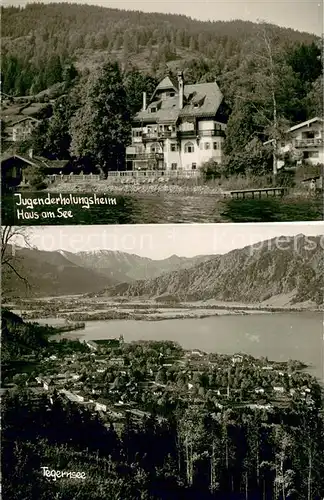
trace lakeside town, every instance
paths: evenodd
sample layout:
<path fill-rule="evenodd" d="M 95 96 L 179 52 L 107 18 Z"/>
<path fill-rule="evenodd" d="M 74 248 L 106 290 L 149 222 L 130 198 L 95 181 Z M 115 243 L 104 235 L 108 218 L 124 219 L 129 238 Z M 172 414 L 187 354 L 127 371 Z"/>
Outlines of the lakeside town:
<path fill-rule="evenodd" d="M 48 353 L 42 353 L 39 359 L 34 356 L 23 356 L 23 365 L 39 363 L 32 375 L 25 373 L 11 377 L 6 374 L 6 365 L 3 366 L 3 388 L 24 385 L 36 392 L 51 395 L 55 393 L 70 401 L 98 412 L 106 424 L 124 421 L 127 412 L 139 419 L 153 414 L 160 418 L 166 417 L 180 399 L 185 407 L 193 405 L 214 407 L 218 409 L 244 406 L 268 410 L 276 406 L 289 408 L 299 404 L 304 404 L 320 408 L 322 403 L 320 390 L 315 379 L 302 370 L 306 366 L 298 361 L 282 362 L 272 362 L 265 359 L 256 359 L 251 356 L 242 354 L 229 355 L 207 354 L 199 350 L 185 351 L 177 344 L 166 341 L 156 341 L 124 343 L 122 337 L 95 341 L 81 341 L 63 340 L 48 347 Z"/>
<path fill-rule="evenodd" d="M 28 408 L 31 418 L 24 422 L 22 432 L 43 458 L 41 464 L 50 469 L 58 469 L 63 462 L 82 471 L 87 463 L 88 478 L 80 488 L 87 494 L 87 488 L 98 487 L 99 476 L 106 485 L 120 477 L 120 466 L 128 468 L 135 459 L 137 471 L 145 471 L 151 476 L 147 483 L 139 485 L 132 472 L 128 471 L 127 476 L 135 491 L 155 487 L 159 465 L 153 461 L 145 462 L 147 445 L 139 447 L 138 439 L 150 437 L 157 444 L 162 433 L 164 439 L 163 458 L 164 467 L 171 460 L 173 494 L 184 492 L 203 495 L 207 498 L 217 498 L 227 491 L 233 495 L 251 486 L 256 469 L 243 476 L 245 483 L 233 483 L 240 475 L 241 452 L 254 465 L 249 446 L 259 453 L 260 458 L 270 456 L 276 461 L 276 450 L 285 452 L 283 472 L 260 471 L 263 486 L 269 494 L 289 471 L 289 463 L 312 454 L 312 467 L 308 469 L 312 479 L 308 491 L 319 491 L 318 473 L 321 469 L 322 453 L 315 451 L 322 441 L 321 420 L 323 412 L 323 389 L 317 380 L 305 371 L 306 365 L 298 361 L 277 362 L 240 353 L 232 355 L 208 354 L 198 349 L 185 350 L 173 341 L 145 341 L 125 342 L 123 336 L 96 341 L 82 340 L 50 340 L 60 331 L 53 328 L 25 322 L 8 310 L 3 310 L 2 387 L 1 391 L 5 444 L 8 450 L 7 437 L 14 423 L 12 419 Z M 304 450 L 297 445 L 294 422 L 298 427 L 298 435 L 302 434 L 311 439 Z M 196 482 L 209 462 L 215 477 L 205 477 L 204 484 Z M 30 469 L 34 483 L 47 492 L 47 487 L 36 470 Z M 160 495 L 166 495 L 165 472 L 159 480 Z M 63 489 L 74 495 L 76 486 L 65 480 Z M 295 464 L 296 481 L 303 481 L 305 469 L 299 469 Z M 286 450 L 280 434 L 294 443 L 294 448 Z M 211 444 L 204 436 L 213 422 Z M 180 440 L 175 450 L 172 444 L 174 438 Z M 216 464 L 222 457 L 226 459 L 220 468 Z M 56 493 L 56 483 L 52 483 L 51 495 Z M 247 447 L 241 442 L 243 438 L 247 440 Z M 18 332 L 21 346 L 17 346 Z M 257 436 L 250 434 L 252 427 Z M 36 445 L 39 434 L 43 437 Z M 219 452 L 214 447 L 219 442 Z M 183 480 L 187 486 L 183 491 Z"/>

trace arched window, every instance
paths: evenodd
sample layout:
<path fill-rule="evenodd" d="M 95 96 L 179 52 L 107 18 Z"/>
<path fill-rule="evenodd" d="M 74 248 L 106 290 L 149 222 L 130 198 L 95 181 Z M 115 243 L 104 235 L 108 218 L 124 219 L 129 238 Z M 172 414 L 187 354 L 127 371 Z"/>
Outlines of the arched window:
<path fill-rule="evenodd" d="M 154 144 L 151 144 L 150 148 L 150 152 L 153 153 L 155 153 L 159 151 L 159 145 L 156 143 L 152 143 Z"/>
<path fill-rule="evenodd" d="M 187 142 L 184 146 L 184 151 L 187 153 L 193 153 L 194 151 L 194 144 L 191 142 Z"/>

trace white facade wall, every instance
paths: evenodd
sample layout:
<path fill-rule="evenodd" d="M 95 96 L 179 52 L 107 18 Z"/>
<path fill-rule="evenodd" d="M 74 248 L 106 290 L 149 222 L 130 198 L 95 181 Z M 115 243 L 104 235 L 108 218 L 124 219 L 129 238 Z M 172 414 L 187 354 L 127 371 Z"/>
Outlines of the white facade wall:
<path fill-rule="evenodd" d="M 164 157 L 164 167 L 168 170 L 199 170 L 202 164 L 212 159 L 218 163 L 222 163 L 222 154 L 224 137 L 211 135 L 213 130 L 218 129 L 225 130 L 226 126 L 214 120 L 202 120 L 198 121 L 198 132 L 201 131 L 198 140 L 194 131 L 195 128 L 194 121 L 189 120 L 181 123 L 178 129 L 179 131 L 188 133 L 178 141 L 176 137 L 176 131 L 172 132 L 172 136 L 161 141 L 154 140 L 143 143 L 140 133 L 141 131 L 145 134 L 150 133 L 154 134 L 160 131 L 169 131 L 175 127 L 165 125 L 151 124 L 142 128 L 138 127 L 132 129 L 132 147 L 128 148 L 129 153 L 144 153 L 148 155 L 153 153 L 163 153 Z M 151 162 L 137 159 L 133 164 L 135 169 L 143 169 L 147 168 Z M 193 150 L 189 152 L 187 147 L 190 142 Z M 191 130 L 194 133 L 190 134 Z"/>
<path fill-rule="evenodd" d="M 202 120 L 198 122 L 198 130 L 206 131 L 207 130 L 213 130 L 216 122 L 213 120 Z"/>
<path fill-rule="evenodd" d="M 179 126 L 179 131 L 185 132 L 189 131 L 193 131 L 195 129 L 195 125 L 193 121 L 188 121 L 190 120 L 182 122 Z"/>
<path fill-rule="evenodd" d="M 17 142 L 20 141 L 25 140 L 30 136 L 32 132 L 34 127 L 32 122 L 30 121 L 26 121 L 13 127 L 12 132 L 12 138 L 13 142 Z"/>
<path fill-rule="evenodd" d="M 178 170 L 182 168 L 182 159 L 178 143 L 176 140 L 171 139 L 167 139 L 164 143 L 164 161 L 168 170 L 172 170 L 172 164 L 177 167 L 173 169 Z M 171 146 L 173 144 L 176 149 L 176 151 L 172 151 Z"/>

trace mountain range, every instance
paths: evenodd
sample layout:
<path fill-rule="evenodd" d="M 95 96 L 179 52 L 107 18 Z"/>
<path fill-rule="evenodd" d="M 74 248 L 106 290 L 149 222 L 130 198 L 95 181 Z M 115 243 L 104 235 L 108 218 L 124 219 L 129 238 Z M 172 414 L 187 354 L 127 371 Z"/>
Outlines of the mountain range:
<path fill-rule="evenodd" d="M 323 304 L 324 267 L 323 262 L 323 238 L 299 235 L 291 238 L 285 238 L 285 245 L 280 244 L 278 238 L 254 245 L 232 251 L 224 255 L 217 255 L 190 268 L 177 270 L 169 273 L 165 273 L 158 277 L 145 280 L 138 280 L 132 283 L 123 283 L 109 287 L 101 292 L 101 295 L 150 298 L 172 297 L 182 300 L 203 300 L 214 299 L 222 301 L 234 301 L 248 303 L 260 303 L 282 294 L 289 295 L 289 303 L 293 303 L 309 301 L 318 304 Z"/>
<path fill-rule="evenodd" d="M 291 303 L 310 301 L 317 304 L 323 304 L 324 265 L 322 237 L 307 237 L 299 235 L 284 240 L 274 239 L 231 251 L 222 255 L 210 255 L 187 258 L 174 255 L 162 260 L 158 260 L 118 251 L 105 250 L 73 253 L 62 250 L 49 252 L 30 248 L 22 248 L 16 249 L 13 265 L 20 275 L 24 277 L 30 285 L 27 291 L 24 282 L 10 269 L 3 273 L 3 292 L 6 297 L 31 295 L 38 296 L 54 296 L 74 294 L 87 294 L 105 297 L 131 297 L 154 298 L 172 297 L 178 300 L 205 300 L 238 301 L 246 303 L 256 303 L 265 301 L 281 294 L 289 294 Z"/>
<path fill-rule="evenodd" d="M 142 280 L 156 278 L 162 274 L 191 267 L 208 260 L 213 256 L 199 256 L 191 258 L 172 256 L 162 260 L 157 260 L 117 251 L 104 250 L 74 253 L 62 250 L 54 251 L 43 251 L 31 248 L 15 248 L 15 256 L 12 261 L 13 266 L 26 281 L 25 283 L 10 269 L 4 269 L 3 278 L 3 291 L 5 296 L 53 296 L 89 293 L 96 293 L 108 287 L 123 283 L 130 283 L 135 280 Z M 26 290 L 27 281 L 30 286 Z"/>
<path fill-rule="evenodd" d="M 95 271 L 118 280 L 119 281 L 131 282 L 135 280 L 141 280 L 155 278 L 162 274 L 182 269 L 186 269 L 213 258 L 213 255 L 198 256 L 190 258 L 173 255 L 162 260 L 156 260 L 124 252 L 107 250 L 98 250 L 100 251 L 71 253 L 64 251 L 60 251 L 61 255 L 66 257 L 69 261 L 86 268 L 95 270 Z"/>

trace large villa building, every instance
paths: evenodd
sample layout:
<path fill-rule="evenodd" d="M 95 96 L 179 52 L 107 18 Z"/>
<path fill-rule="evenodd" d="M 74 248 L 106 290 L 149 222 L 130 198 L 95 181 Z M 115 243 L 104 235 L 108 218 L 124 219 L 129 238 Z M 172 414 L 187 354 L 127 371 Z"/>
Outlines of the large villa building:
<path fill-rule="evenodd" d="M 204 163 L 212 159 L 217 163 L 221 163 L 222 159 L 226 125 L 226 121 L 223 115 L 223 96 L 216 82 L 185 85 L 182 72 L 178 72 L 178 79 L 176 83 L 171 76 L 165 77 L 158 85 L 150 99 L 143 92 L 143 108 L 135 117 L 132 126 L 132 145 L 126 149 L 127 170 L 152 170 L 195 171 Z"/>

